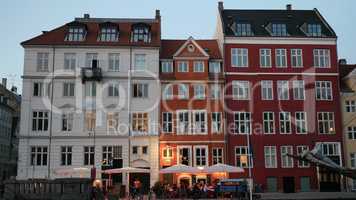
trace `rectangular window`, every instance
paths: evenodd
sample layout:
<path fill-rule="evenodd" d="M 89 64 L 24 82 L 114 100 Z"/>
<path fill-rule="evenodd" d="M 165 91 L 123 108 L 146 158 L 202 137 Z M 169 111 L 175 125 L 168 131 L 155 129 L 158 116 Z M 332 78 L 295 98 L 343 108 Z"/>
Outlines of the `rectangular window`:
<path fill-rule="evenodd" d="M 279 113 L 280 127 L 280 133 L 283 134 L 291 134 L 291 117 L 290 112 L 281 112 Z"/>
<path fill-rule="evenodd" d="M 72 165 L 72 147 L 70 146 L 61 146 L 61 165 L 64 166 L 68 166 Z"/>
<path fill-rule="evenodd" d="M 236 26 L 236 35 L 239 36 L 253 36 L 253 33 L 251 28 L 251 24 L 247 23 L 237 23 Z"/>
<path fill-rule="evenodd" d="M 133 113 L 132 116 L 132 130 L 136 132 L 148 132 L 148 114 L 146 113 Z"/>
<path fill-rule="evenodd" d="M 215 84 L 214 85 L 210 85 L 210 98 L 214 100 L 216 100 L 220 99 L 221 93 L 221 87 L 219 85 Z"/>
<path fill-rule="evenodd" d="M 306 134 L 307 132 L 307 119 L 306 112 L 295 112 L 296 132 L 298 134 Z"/>
<path fill-rule="evenodd" d="M 332 100 L 332 85 L 331 81 L 317 81 L 316 80 L 315 85 L 316 100 Z"/>
<path fill-rule="evenodd" d="M 244 48 L 232 48 L 231 51 L 231 63 L 232 67 L 248 67 L 248 49 Z"/>
<path fill-rule="evenodd" d="M 44 53 L 40 52 L 42 53 L 37 53 L 37 72 L 48 72 L 49 70 L 48 66 L 49 64 L 49 53 Z"/>
<path fill-rule="evenodd" d="M 340 143 L 334 142 L 335 143 L 329 142 L 323 142 L 325 143 L 321 143 L 322 153 L 323 156 L 326 156 L 335 162 L 336 164 L 340 165 L 341 163 L 341 152 Z M 320 144 L 319 142 L 318 144 Z"/>
<path fill-rule="evenodd" d="M 96 53 L 87 53 L 86 56 L 86 65 L 84 66 L 91 68 L 92 68 L 93 60 L 98 60 L 98 54 Z"/>
<path fill-rule="evenodd" d="M 272 24 L 272 36 L 280 36 L 278 37 L 284 36 L 288 36 L 287 29 L 287 25 L 285 24 L 276 23 Z"/>
<path fill-rule="evenodd" d="M 318 122 L 319 134 L 335 134 L 334 119 L 334 113 L 332 112 L 318 112 L 317 114 L 318 118 Z"/>
<path fill-rule="evenodd" d="M 94 130 L 96 126 L 96 114 L 95 112 L 87 111 L 85 113 L 85 125 L 86 131 L 94 131 Z"/>
<path fill-rule="evenodd" d="M 167 85 L 162 85 L 163 92 L 162 95 L 162 99 L 166 100 L 170 100 L 173 99 L 174 96 L 173 91 L 173 85 L 169 85 L 171 84 Z"/>
<path fill-rule="evenodd" d="M 247 112 L 235 112 L 234 115 L 234 133 L 237 134 L 250 134 L 251 124 L 251 113 Z"/>
<path fill-rule="evenodd" d="M 248 147 L 246 146 L 236 146 L 235 149 L 235 158 L 236 166 L 239 167 L 246 168 L 253 167 L 253 165 L 251 157 L 251 153 Z"/>
<path fill-rule="evenodd" d="M 144 54 L 135 54 L 134 67 L 135 70 L 145 70 L 146 68 L 146 55 Z"/>
<path fill-rule="evenodd" d="M 45 83 L 39 82 L 34 82 L 33 85 L 33 96 L 38 97 L 44 96 L 45 92 L 44 87 L 45 89 L 44 84 Z"/>
<path fill-rule="evenodd" d="M 302 80 L 295 80 L 291 83 L 293 84 L 293 94 L 294 100 L 305 100 L 305 90 L 304 81 Z"/>
<path fill-rule="evenodd" d="M 273 100 L 273 81 L 269 80 L 263 80 L 265 81 L 261 81 L 261 92 L 262 100 Z"/>
<path fill-rule="evenodd" d="M 71 83 L 65 82 L 67 83 L 63 83 L 63 96 L 66 97 L 74 97 L 75 93 L 75 83 Z"/>
<path fill-rule="evenodd" d="M 192 114 L 192 132 L 195 134 L 207 134 L 207 115 L 206 111 L 193 111 Z"/>
<path fill-rule="evenodd" d="M 178 98 L 181 99 L 188 99 L 189 97 L 189 85 L 185 84 L 179 84 L 178 87 Z"/>
<path fill-rule="evenodd" d="M 293 168 L 294 166 L 293 158 L 287 155 L 293 155 L 293 147 L 291 146 L 281 146 L 281 167 L 284 168 Z"/>
<path fill-rule="evenodd" d="M 352 169 L 355 169 L 356 167 L 356 153 L 351 153 L 350 156 L 350 165 Z"/>
<path fill-rule="evenodd" d="M 163 158 L 165 159 L 169 159 L 169 160 L 173 158 L 173 149 L 170 147 L 165 147 L 167 148 L 163 148 Z"/>
<path fill-rule="evenodd" d="M 67 70 L 75 70 L 76 66 L 76 54 L 74 53 L 64 53 L 64 69 Z"/>
<path fill-rule="evenodd" d="M 308 24 L 307 27 L 307 31 L 309 35 L 309 36 L 316 37 L 321 37 L 322 35 L 322 29 L 320 24 Z"/>
<path fill-rule="evenodd" d="M 85 82 L 85 96 L 88 97 L 95 97 L 96 95 L 96 82 L 91 81 L 93 82 L 88 81 L 90 82 Z"/>
<path fill-rule="evenodd" d="M 119 84 L 117 83 L 109 83 L 108 90 L 108 97 L 118 97 L 119 95 Z"/>
<path fill-rule="evenodd" d="M 207 159 L 207 147 L 195 147 L 195 166 L 206 166 L 208 162 Z"/>
<path fill-rule="evenodd" d="M 188 63 L 187 61 L 179 61 L 178 64 L 178 72 L 189 72 Z"/>
<path fill-rule="evenodd" d="M 133 146 L 132 149 L 132 154 L 138 154 L 138 146 Z"/>
<path fill-rule="evenodd" d="M 68 33 L 65 39 L 65 41 L 84 41 L 85 37 L 85 29 L 81 27 L 70 27 L 68 31 Z"/>
<path fill-rule="evenodd" d="M 351 126 L 353 127 L 347 127 L 347 131 L 348 139 L 352 140 L 356 140 L 356 126 Z"/>
<path fill-rule="evenodd" d="M 86 166 L 90 165 L 94 165 L 95 159 L 95 150 L 94 146 L 84 146 L 84 165 Z"/>
<path fill-rule="evenodd" d="M 271 49 L 260 49 L 260 67 L 266 68 L 270 68 L 272 66 L 271 61 Z"/>
<path fill-rule="evenodd" d="M 118 29 L 115 27 L 102 27 L 100 31 L 100 35 L 98 39 L 103 42 L 114 42 L 118 41 Z"/>
<path fill-rule="evenodd" d="M 280 67 L 283 68 L 287 67 L 287 50 L 285 49 L 276 49 L 276 67 Z"/>
<path fill-rule="evenodd" d="M 232 87 L 233 99 L 236 100 L 249 100 L 250 98 L 250 85 L 249 81 L 233 81 L 232 83 Z"/>
<path fill-rule="evenodd" d="M 108 70 L 112 72 L 116 72 L 120 71 L 120 54 L 116 53 L 110 53 L 108 57 L 109 63 L 109 65 Z"/>
<path fill-rule="evenodd" d="M 32 117 L 32 131 L 48 131 L 49 119 L 49 115 L 47 111 L 34 111 Z"/>
<path fill-rule="evenodd" d="M 330 68 L 330 50 L 328 49 L 314 49 L 313 53 L 314 59 L 314 67 L 321 68 Z"/>
<path fill-rule="evenodd" d="M 197 99 L 205 99 L 205 85 L 199 84 L 195 85 L 194 86 L 194 98 Z"/>
<path fill-rule="evenodd" d="M 188 134 L 190 133 L 189 126 L 190 121 L 189 112 L 187 111 L 177 111 L 177 133 L 180 134 Z"/>
<path fill-rule="evenodd" d="M 173 131 L 173 113 L 171 112 L 163 112 L 162 115 L 162 128 L 164 133 L 172 133 Z"/>
<path fill-rule="evenodd" d="M 148 153 L 148 146 L 142 146 L 142 153 L 143 155 L 147 155 Z"/>
<path fill-rule="evenodd" d="M 104 166 L 112 166 L 113 164 L 113 160 L 116 159 L 122 159 L 122 146 L 102 146 L 102 162 Z"/>
<path fill-rule="evenodd" d="M 173 63 L 170 61 L 162 61 L 161 64 L 161 72 L 164 73 L 172 73 L 173 71 Z"/>
<path fill-rule="evenodd" d="M 31 166 L 47 166 L 48 160 L 48 147 L 46 146 L 32 146 L 31 149 Z"/>
<path fill-rule="evenodd" d="M 291 66 L 294 67 L 303 67 L 303 60 L 302 49 L 291 49 Z"/>
<path fill-rule="evenodd" d="M 62 116 L 62 129 L 60 130 L 65 131 L 72 131 L 73 126 L 73 122 L 74 116 L 73 118 L 73 113 L 63 113 Z"/>
<path fill-rule="evenodd" d="M 108 112 L 107 115 L 107 130 L 112 131 L 118 131 L 119 125 L 119 113 L 115 112 Z"/>
<path fill-rule="evenodd" d="M 356 112 L 356 101 L 352 100 L 348 100 L 346 101 L 345 102 L 345 108 L 346 112 Z"/>
<path fill-rule="evenodd" d="M 222 118 L 221 120 L 222 116 L 222 113 L 220 112 L 212 112 L 211 115 L 211 121 L 212 119 L 211 126 L 211 132 L 214 133 L 221 133 L 222 129 L 222 122 L 221 124 Z"/>
<path fill-rule="evenodd" d="M 209 73 L 221 73 L 221 67 L 220 62 L 214 61 L 213 61 L 209 63 Z"/>
<path fill-rule="evenodd" d="M 147 98 L 148 96 L 148 84 L 136 83 L 134 83 L 133 86 L 133 97 L 136 98 Z"/>
<path fill-rule="evenodd" d="M 194 72 L 204 72 L 205 71 L 204 68 L 204 62 L 202 61 L 194 61 Z"/>
<path fill-rule="evenodd" d="M 223 163 L 223 148 L 212 148 L 212 164 L 214 165 L 219 163 Z"/>
<path fill-rule="evenodd" d="M 297 146 L 297 155 L 300 156 L 304 153 L 302 152 L 308 151 L 309 149 L 309 147 L 304 145 L 302 146 Z M 308 162 L 304 161 L 298 160 L 298 167 L 303 168 L 309 167 L 310 166 Z"/>
<path fill-rule="evenodd" d="M 275 129 L 274 114 L 273 112 L 263 112 L 263 128 L 264 134 L 273 134 L 275 133 Z"/>
<path fill-rule="evenodd" d="M 264 156 L 265 164 L 265 168 L 277 168 L 277 157 L 276 146 L 265 146 L 264 149 Z"/>
<path fill-rule="evenodd" d="M 280 80 L 282 81 L 277 81 L 277 85 L 278 99 L 281 100 L 289 100 L 289 88 L 288 81 Z"/>

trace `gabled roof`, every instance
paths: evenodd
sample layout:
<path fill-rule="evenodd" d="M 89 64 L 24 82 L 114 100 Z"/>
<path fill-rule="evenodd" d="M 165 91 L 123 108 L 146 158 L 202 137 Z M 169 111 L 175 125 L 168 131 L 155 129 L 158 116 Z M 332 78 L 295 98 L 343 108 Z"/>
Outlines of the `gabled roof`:
<path fill-rule="evenodd" d="M 176 57 L 180 55 L 189 44 L 191 44 L 195 46 L 198 50 L 198 51 L 201 55 L 205 57 L 209 57 L 209 54 L 206 52 L 204 50 L 194 39 L 193 37 L 189 37 L 183 45 L 174 53 L 173 57 Z"/>
<path fill-rule="evenodd" d="M 234 23 L 241 22 L 246 22 L 251 24 L 252 29 L 254 36 L 261 37 L 271 37 L 271 33 L 265 28 L 272 23 L 285 23 L 287 26 L 287 31 L 290 37 L 307 37 L 306 33 L 300 28 L 309 23 L 320 24 L 322 28 L 322 37 L 336 37 L 335 33 L 318 11 L 317 9 L 311 10 L 250 10 L 228 9 L 219 10 L 220 12 L 223 24 L 223 31 L 225 36 L 235 36 L 234 32 L 232 28 Z"/>
<path fill-rule="evenodd" d="M 354 73 L 356 74 L 356 63 L 355 65 L 347 64 L 339 64 L 340 84 L 340 88 L 341 92 L 356 92 L 346 84 L 346 80 L 345 80 L 348 76 L 353 75 L 355 76 Z"/>
<path fill-rule="evenodd" d="M 76 18 L 75 20 L 69 23 L 54 29 L 50 31 L 44 32 L 40 35 L 33 38 L 25 41 L 20 44 L 24 46 L 29 45 L 78 45 L 95 46 L 99 45 L 108 46 L 149 46 L 160 47 L 160 19 L 127 19 L 105 18 Z M 131 43 L 131 33 L 132 25 L 139 23 L 144 23 L 151 27 L 151 42 L 149 43 L 139 42 Z M 100 28 L 104 23 L 107 24 L 109 23 L 118 27 L 119 27 L 119 40 L 115 42 L 106 42 L 98 41 L 98 35 L 100 32 Z M 85 26 L 87 31 L 85 41 L 65 41 L 69 26 L 73 24 L 81 24 Z"/>
<path fill-rule="evenodd" d="M 161 47 L 160 58 L 163 59 L 173 59 L 174 55 L 187 44 L 188 44 L 190 40 L 169 40 L 165 39 L 167 40 L 161 40 Z M 210 59 L 222 59 L 222 57 L 216 40 L 193 40 L 195 39 L 191 40 L 195 42 L 201 49 L 204 53 L 208 55 Z"/>

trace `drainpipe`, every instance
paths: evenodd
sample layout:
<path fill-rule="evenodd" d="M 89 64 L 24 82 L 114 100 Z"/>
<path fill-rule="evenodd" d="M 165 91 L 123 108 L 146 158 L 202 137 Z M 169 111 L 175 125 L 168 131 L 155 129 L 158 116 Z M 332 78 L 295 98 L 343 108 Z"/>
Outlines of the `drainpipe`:
<path fill-rule="evenodd" d="M 50 111 L 50 116 L 49 139 L 48 156 L 48 174 L 47 176 L 49 180 L 51 176 L 50 168 L 51 170 L 51 153 L 52 137 L 53 129 L 52 131 L 53 119 L 53 105 L 54 95 L 53 97 L 54 91 L 54 77 L 55 59 L 55 46 L 52 46 L 52 67 L 51 84 L 51 89 L 50 93 L 51 97 L 50 102 L 51 100 Z"/>

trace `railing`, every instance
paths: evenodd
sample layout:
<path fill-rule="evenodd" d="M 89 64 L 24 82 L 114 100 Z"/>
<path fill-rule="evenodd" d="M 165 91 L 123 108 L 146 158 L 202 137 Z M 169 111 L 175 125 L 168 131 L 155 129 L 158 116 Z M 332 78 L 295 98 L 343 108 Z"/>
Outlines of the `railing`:
<path fill-rule="evenodd" d="M 102 77 L 102 72 L 101 68 L 93 68 L 87 67 L 85 68 L 81 68 L 81 72 L 82 82 L 84 83 L 86 81 L 101 81 Z"/>

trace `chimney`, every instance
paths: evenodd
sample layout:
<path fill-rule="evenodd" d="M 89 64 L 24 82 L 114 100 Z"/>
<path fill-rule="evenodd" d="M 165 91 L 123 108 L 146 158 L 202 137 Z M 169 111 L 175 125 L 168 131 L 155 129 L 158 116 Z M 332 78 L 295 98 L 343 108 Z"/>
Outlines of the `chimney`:
<path fill-rule="evenodd" d="M 155 12 L 155 19 L 157 20 L 161 20 L 160 10 L 157 9 Z"/>
<path fill-rule="evenodd" d="M 347 65 L 347 60 L 345 59 L 339 59 L 339 65 Z"/>
<path fill-rule="evenodd" d="M 7 78 L 2 78 L 2 84 L 6 89 L 7 85 Z"/>
<path fill-rule="evenodd" d="M 86 13 L 85 15 L 84 13 L 84 19 L 89 19 L 90 18 L 90 14 Z"/>
<path fill-rule="evenodd" d="M 224 6 L 222 1 L 219 1 L 218 4 L 218 10 L 221 11 L 224 9 Z"/>
<path fill-rule="evenodd" d="M 17 94 L 17 87 L 16 86 L 12 86 L 11 91 L 16 94 Z"/>
<path fill-rule="evenodd" d="M 292 10 L 292 4 L 287 4 L 286 6 L 286 10 Z"/>

